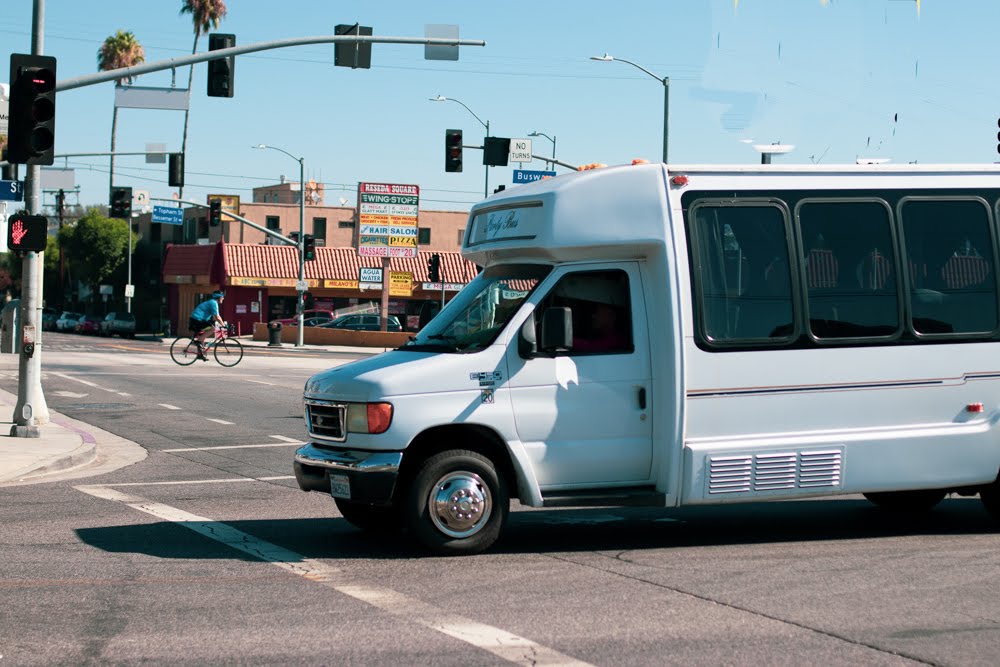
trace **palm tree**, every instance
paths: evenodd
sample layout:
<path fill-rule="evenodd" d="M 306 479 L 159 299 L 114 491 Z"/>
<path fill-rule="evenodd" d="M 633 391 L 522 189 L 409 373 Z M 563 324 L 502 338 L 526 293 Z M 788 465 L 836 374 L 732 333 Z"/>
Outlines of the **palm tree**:
<path fill-rule="evenodd" d="M 207 34 L 211 28 L 218 28 L 220 21 L 227 15 L 227 8 L 224 0 L 183 0 L 181 14 L 189 13 L 192 17 L 195 37 L 191 54 L 196 54 L 198 41 L 201 34 Z M 181 151 L 182 155 L 186 153 L 186 143 L 188 128 L 189 108 L 185 112 Z M 190 91 L 193 74 L 193 64 L 189 70 L 188 90 Z M 179 190 L 179 197 L 183 197 L 183 185 Z"/>
<path fill-rule="evenodd" d="M 144 50 L 132 32 L 119 30 L 113 35 L 109 36 L 98 50 L 97 61 L 99 71 L 106 71 L 135 66 L 145 61 Z M 114 164 L 114 155 L 116 143 L 117 105 L 113 112 L 113 120 L 111 134 L 111 150 L 109 177 L 109 192 L 113 184 Z M 133 77 L 128 76 L 117 79 L 116 84 L 132 83 Z"/>

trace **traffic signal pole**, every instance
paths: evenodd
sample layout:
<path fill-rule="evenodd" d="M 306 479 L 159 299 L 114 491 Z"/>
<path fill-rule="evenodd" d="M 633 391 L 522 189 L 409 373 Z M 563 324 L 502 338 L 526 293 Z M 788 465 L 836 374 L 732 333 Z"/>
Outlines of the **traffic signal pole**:
<path fill-rule="evenodd" d="M 41 385 L 41 362 L 42 340 L 40 323 L 43 253 L 27 251 L 22 262 L 21 343 L 19 356 L 18 399 L 14 409 L 13 421 L 10 436 L 40 438 L 39 426 L 49 423 L 50 417 Z M 28 165 L 26 169 L 25 190 L 25 203 L 29 214 L 36 215 L 41 211 L 40 165 Z M 44 0 L 34 0 L 32 26 L 32 55 L 41 55 L 43 51 Z"/>

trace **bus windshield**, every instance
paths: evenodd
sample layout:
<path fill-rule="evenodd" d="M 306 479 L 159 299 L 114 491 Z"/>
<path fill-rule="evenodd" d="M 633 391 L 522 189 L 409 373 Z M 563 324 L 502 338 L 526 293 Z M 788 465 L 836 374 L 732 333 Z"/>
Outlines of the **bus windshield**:
<path fill-rule="evenodd" d="M 488 268 L 474 279 L 439 313 L 417 334 L 399 349 L 406 351 L 440 351 L 461 353 L 472 352 L 487 347 L 493 342 L 538 283 L 552 270 L 550 266 L 531 264 L 507 264 Z"/>

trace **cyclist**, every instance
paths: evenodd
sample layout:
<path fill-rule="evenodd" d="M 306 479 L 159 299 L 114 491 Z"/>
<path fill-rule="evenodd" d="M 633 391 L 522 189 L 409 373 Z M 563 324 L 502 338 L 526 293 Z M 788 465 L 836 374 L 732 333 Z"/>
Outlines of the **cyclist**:
<path fill-rule="evenodd" d="M 193 309 L 189 321 L 189 327 L 198 346 L 198 359 L 207 360 L 207 356 L 204 353 L 204 340 L 213 323 L 217 323 L 221 327 L 225 327 L 226 323 L 220 316 L 220 306 L 225 296 L 224 291 L 218 290 L 212 293 L 211 298 L 201 303 Z"/>

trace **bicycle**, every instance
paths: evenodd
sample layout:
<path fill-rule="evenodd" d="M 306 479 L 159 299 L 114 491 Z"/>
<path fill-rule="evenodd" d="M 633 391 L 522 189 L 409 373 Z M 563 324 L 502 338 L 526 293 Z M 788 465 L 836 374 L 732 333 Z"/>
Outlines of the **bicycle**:
<path fill-rule="evenodd" d="M 214 338 L 205 342 L 203 346 L 203 354 L 207 357 L 210 350 L 218 363 L 225 367 L 233 367 L 241 361 L 244 353 L 242 344 L 236 339 L 229 337 L 234 335 L 235 325 L 228 325 L 224 327 L 214 327 Z M 180 336 L 172 342 L 170 349 L 170 356 L 175 363 L 182 366 L 188 366 L 194 363 L 198 358 L 198 344 L 196 338 L 192 336 Z"/>

